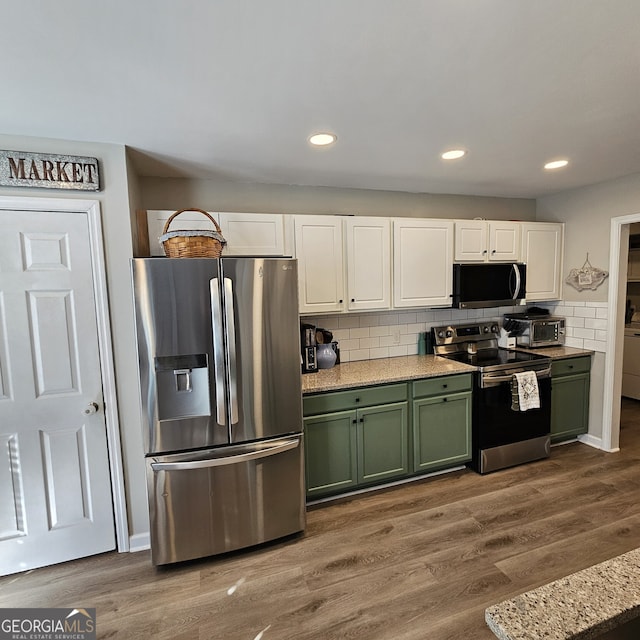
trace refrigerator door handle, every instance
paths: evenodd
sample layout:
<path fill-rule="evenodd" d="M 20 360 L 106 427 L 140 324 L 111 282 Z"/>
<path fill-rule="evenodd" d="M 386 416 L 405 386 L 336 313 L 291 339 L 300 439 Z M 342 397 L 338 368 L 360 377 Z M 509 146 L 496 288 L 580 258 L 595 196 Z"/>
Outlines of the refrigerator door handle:
<path fill-rule="evenodd" d="M 228 365 L 229 387 L 231 422 L 232 425 L 238 423 L 237 369 L 235 323 L 233 307 L 233 284 L 231 278 L 224 278 L 224 299 L 225 323 Z"/>
<path fill-rule="evenodd" d="M 161 462 L 155 462 L 150 465 L 154 471 L 169 471 L 190 470 L 231 465 L 276 455 L 298 447 L 300 443 L 300 438 L 287 440 L 266 448 L 241 454 L 222 457 L 191 461 Z"/>
<path fill-rule="evenodd" d="M 219 425 L 226 425 L 226 408 L 224 374 L 224 349 L 223 326 L 222 312 L 219 289 L 219 278 L 214 278 L 210 280 L 210 295 L 212 319 L 212 333 L 215 377 L 216 399 L 216 420 Z"/>

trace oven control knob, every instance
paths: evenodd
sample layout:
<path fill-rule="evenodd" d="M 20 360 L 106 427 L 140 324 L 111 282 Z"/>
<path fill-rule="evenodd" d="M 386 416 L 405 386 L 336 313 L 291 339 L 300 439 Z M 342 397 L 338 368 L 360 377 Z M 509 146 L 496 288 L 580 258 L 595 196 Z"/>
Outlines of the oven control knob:
<path fill-rule="evenodd" d="M 485 333 L 489 333 L 489 326 L 485 325 L 483 329 L 484 334 Z"/>
<path fill-rule="evenodd" d="M 491 327 L 491 332 L 496 333 L 498 333 L 499 332 L 499 328 L 497 324 L 493 324 Z"/>
<path fill-rule="evenodd" d="M 451 330 L 447 330 L 446 332 L 446 336 L 447 338 L 451 338 L 453 336 L 453 332 Z"/>
<path fill-rule="evenodd" d="M 441 330 L 437 332 L 437 336 L 440 338 L 444 338 L 444 331 Z"/>

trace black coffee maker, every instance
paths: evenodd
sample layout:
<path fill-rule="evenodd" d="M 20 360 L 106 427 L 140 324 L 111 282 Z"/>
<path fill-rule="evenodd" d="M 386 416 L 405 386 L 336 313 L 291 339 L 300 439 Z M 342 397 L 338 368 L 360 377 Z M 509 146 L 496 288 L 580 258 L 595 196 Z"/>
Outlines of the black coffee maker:
<path fill-rule="evenodd" d="M 305 373 L 317 372 L 316 347 L 316 333 L 317 329 L 315 325 L 301 323 L 301 360 L 302 372 Z"/>

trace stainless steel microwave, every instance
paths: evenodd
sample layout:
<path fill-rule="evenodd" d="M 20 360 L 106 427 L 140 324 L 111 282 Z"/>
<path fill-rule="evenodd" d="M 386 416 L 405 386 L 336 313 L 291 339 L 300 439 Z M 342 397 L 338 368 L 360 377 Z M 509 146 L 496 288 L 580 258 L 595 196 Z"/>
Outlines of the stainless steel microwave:
<path fill-rule="evenodd" d="M 505 306 L 520 304 L 525 299 L 526 283 L 526 265 L 521 263 L 476 263 L 472 264 L 453 264 L 453 306 L 460 308 L 479 308 Z"/>
<path fill-rule="evenodd" d="M 528 314 L 505 314 L 503 325 L 505 330 L 509 331 L 511 336 L 516 338 L 516 344 L 520 346 L 524 346 L 532 348 L 563 345 L 565 340 L 565 319 L 561 317 L 557 317 L 548 315 L 537 317 L 526 317 Z"/>

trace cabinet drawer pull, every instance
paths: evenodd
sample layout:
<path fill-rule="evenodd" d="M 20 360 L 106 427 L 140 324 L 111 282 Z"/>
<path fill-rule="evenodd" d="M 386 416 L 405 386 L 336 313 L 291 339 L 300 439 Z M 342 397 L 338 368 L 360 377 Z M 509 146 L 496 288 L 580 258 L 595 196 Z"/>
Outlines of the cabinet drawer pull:
<path fill-rule="evenodd" d="M 442 386 L 445 390 L 446 389 L 448 385 L 447 384 L 443 384 Z"/>
<path fill-rule="evenodd" d="M 443 402 L 447 402 L 448 398 L 446 397 L 444 397 L 443 400 Z"/>
<path fill-rule="evenodd" d="M 358 397 L 356 397 L 355 400 L 356 403 L 359 403 L 360 402 L 360 398 Z"/>

